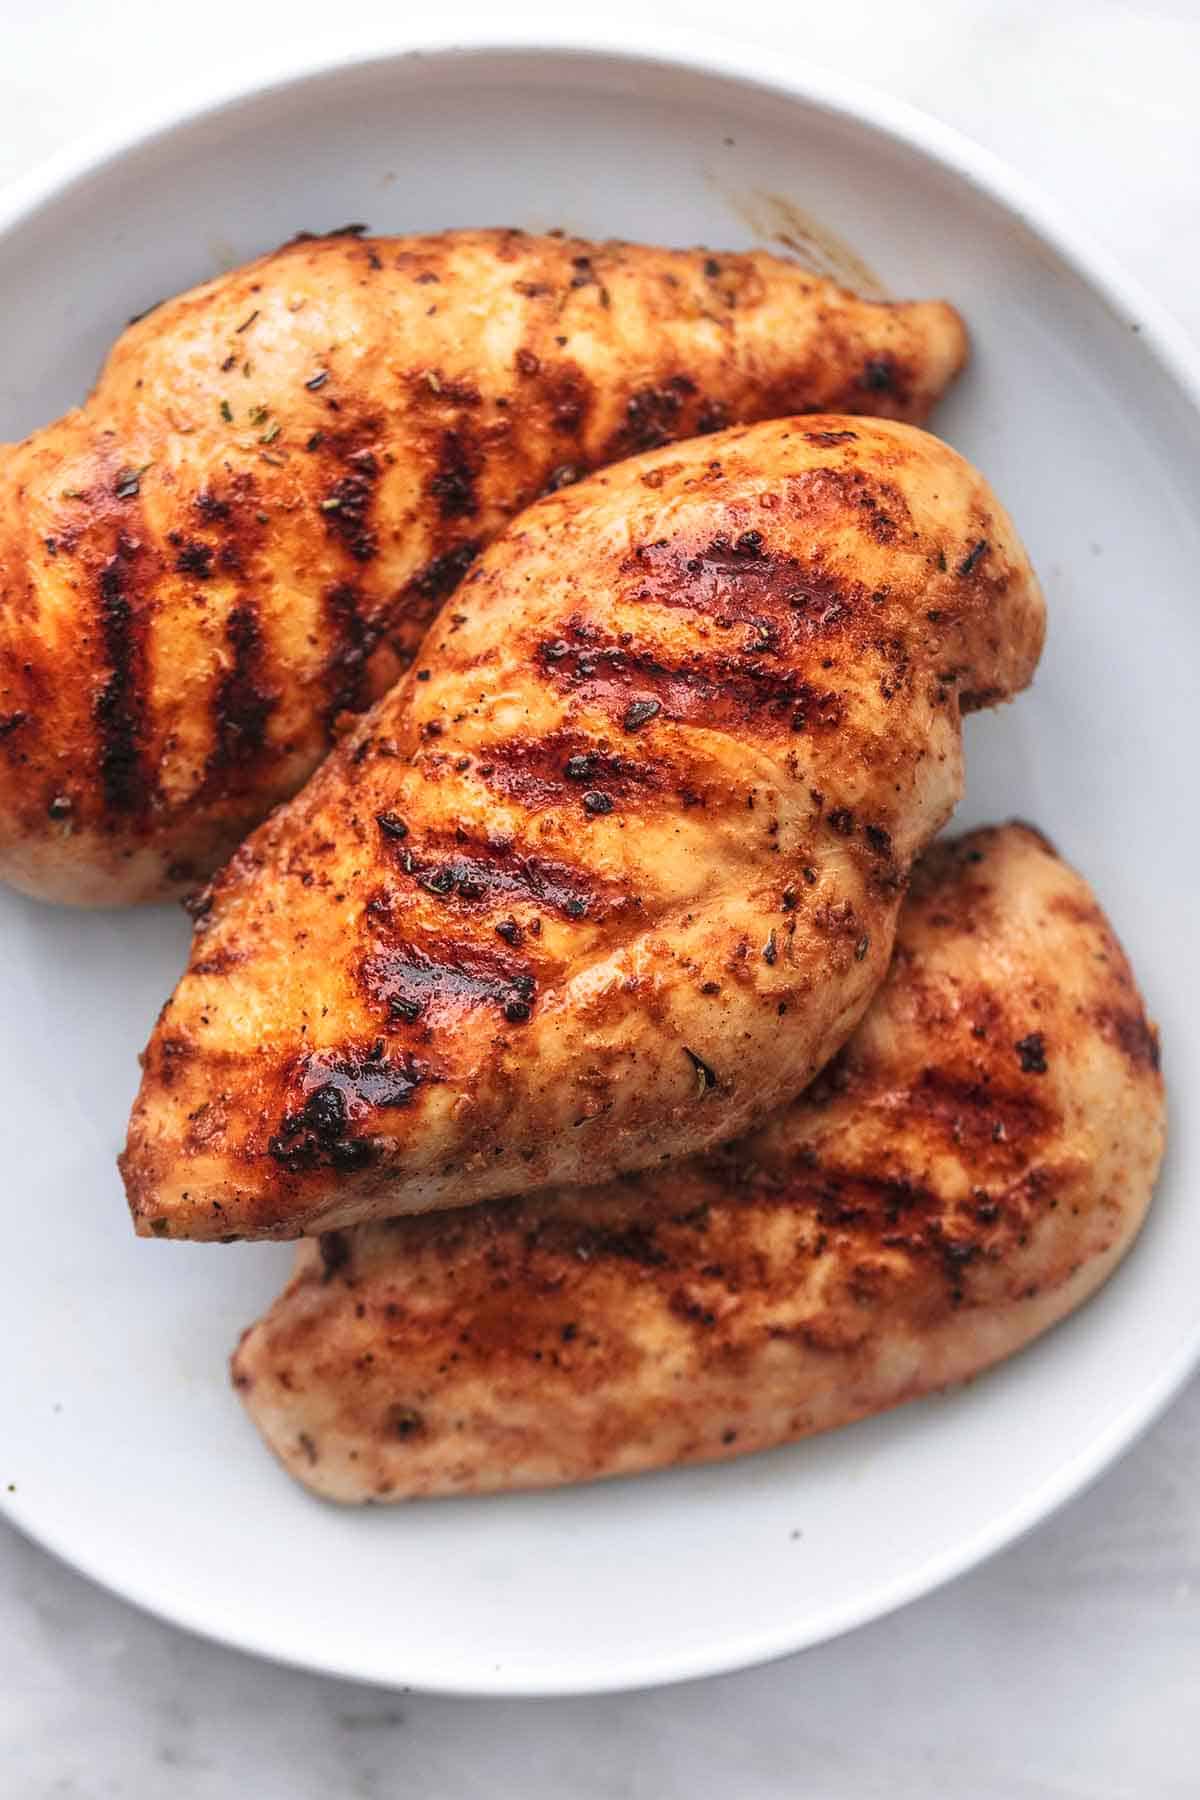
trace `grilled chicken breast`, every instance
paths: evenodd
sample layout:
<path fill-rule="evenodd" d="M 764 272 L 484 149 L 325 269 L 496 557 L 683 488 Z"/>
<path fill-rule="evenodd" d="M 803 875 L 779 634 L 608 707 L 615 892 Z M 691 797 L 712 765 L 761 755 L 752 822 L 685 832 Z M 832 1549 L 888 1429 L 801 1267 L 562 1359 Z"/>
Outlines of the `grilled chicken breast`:
<path fill-rule="evenodd" d="M 462 231 L 409 239 L 307 238 L 156 308 L 121 336 L 87 405 L 0 454 L 0 877 L 41 898 L 106 904 L 160 897 L 195 886 L 320 760 L 343 719 L 367 708 L 404 667 L 433 613 L 487 541 L 540 492 L 637 450 L 736 421 L 829 408 L 919 420 L 965 359 L 964 328 L 948 305 L 868 303 L 765 253 L 713 255 L 500 231 Z"/>
<path fill-rule="evenodd" d="M 849 1034 L 885 973 L 909 865 L 948 816 L 961 791 L 961 712 L 1015 692 L 1029 680 L 1043 639 L 1042 595 L 1010 523 L 981 477 L 943 443 L 906 425 L 823 416 L 752 426 L 650 453 L 541 501 L 490 547 L 428 639 L 419 666 L 234 858 L 204 899 L 190 966 L 154 1031 L 122 1165 L 138 1231 L 190 1237 L 286 1236 L 644 1167 L 741 1134 L 799 1091 Z"/>
<path fill-rule="evenodd" d="M 919 869 L 901 919 L 890 975 L 853 1038 L 810 1090 L 741 1144 L 638 1178 L 340 1232 L 301 1247 L 293 1280 L 234 1355 L 234 1381 L 259 1431 L 287 1469 L 317 1494 L 342 1501 L 390 1500 L 574 1482 L 688 1462 L 728 1458 L 844 1423 L 973 1375 L 1023 1346 L 1085 1299 L 1109 1274 L 1140 1227 L 1160 1159 L 1165 1114 L 1156 1040 L 1122 952 L 1088 888 L 1032 829 L 1012 825 L 934 847 Z"/>

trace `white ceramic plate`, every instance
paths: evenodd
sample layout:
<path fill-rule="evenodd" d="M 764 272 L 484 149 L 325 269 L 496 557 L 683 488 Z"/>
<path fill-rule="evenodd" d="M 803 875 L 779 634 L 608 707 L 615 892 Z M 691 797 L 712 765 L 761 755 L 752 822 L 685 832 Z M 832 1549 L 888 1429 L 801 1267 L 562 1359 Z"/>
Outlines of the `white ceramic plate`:
<path fill-rule="evenodd" d="M 921 1593 L 1014 1538 L 1113 1459 L 1190 1371 L 1200 1351 L 1200 1258 L 1193 1123 L 1176 1114 L 1168 1165 L 1145 1237 L 1106 1293 L 1048 1340 L 969 1390 L 745 1463 L 553 1494 L 350 1513 L 317 1504 L 291 1485 L 261 1448 L 227 1385 L 226 1354 L 287 1269 L 287 1249 L 149 1245 L 132 1239 L 113 1163 L 136 1078 L 135 1056 L 186 952 L 185 920 L 171 911 L 80 916 L 0 895 L 0 1076 L 8 1213 L 0 1281 L 7 1372 L 0 1398 L 0 1493 L 15 1521 L 97 1579 L 178 1622 L 250 1649 L 343 1674 L 449 1691 L 546 1694 L 646 1684 L 735 1667 L 819 1641 Z M 671 58 L 558 47 L 400 53 L 292 75 L 65 162 L 0 207 L 0 438 L 33 428 L 79 397 L 127 314 L 294 233 L 360 219 L 388 231 L 507 222 L 677 243 L 745 244 L 789 202 L 855 247 L 895 294 L 951 295 L 971 321 L 976 359 L 938 425 L 988 472 L 1018 520 L 1049 590 L 1051 641 L 1033 693 L 1003 715 L 970 722 L 968 821 L 1024 815 L 1045 826 L 1094 881 L 1131 952 L 1161 1026 L 1174 1093 L 1200 1091 L 1193 1020 L 1200 946 L 1193 920 L 1200 869 L 1189 775 L 1198 765 L 1200 420 L 1182 346 L 1170 326 L 982 155 L 930 121 L 811 73 L 790 75 L 694 47 Z"/>

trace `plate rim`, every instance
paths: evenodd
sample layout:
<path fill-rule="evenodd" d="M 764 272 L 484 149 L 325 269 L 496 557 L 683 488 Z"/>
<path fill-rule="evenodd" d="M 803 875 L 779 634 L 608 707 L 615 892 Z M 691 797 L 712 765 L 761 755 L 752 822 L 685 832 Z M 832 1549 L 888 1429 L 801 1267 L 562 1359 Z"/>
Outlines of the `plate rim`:
<path fill-rule="evenodd" d="M 865 128 L 948 171 L 1013 217 L 1123 323 L 1200 417 L 1200 368 L 1195 341 L 1167 308 L 1031 182 L 995 154 L 912 104 L 798 57 L 709 32 L 650 22 L 614 30 L 530 21 L 496 29 L 481 24 L 447 34 L 432 28 L 352 37 L 347 42 L 241 63 L 232 72 L 176 90 L 173 98 L 140 109 L 115 126 L 87 132 L 0 189 L 0 245 L 82 181 L 207 120 L 309 81 L 426 57 L 480 61 L 492 57 L 562 58 L 666 69 L 754 85 L 776 98 Z M 1144 1390 L 1065 1464 L 1007 1511 L 946 1551 L 854 1598 L 796 1624 L 732 1636 L 690 1650 L 637 1655 L 607 1676 L 574 1677 L 567 1668 L 532 1675 L 517 1669 L 457 1676 L 449 1669 L 382 1670 L 371 1658 L 322 1655 L 318 1647 L 281 1644 L 253 1623 L 213 1619 L 187 1597 L 164 1598 L 130 1572 L 115 1573 L 52 1527 L 44 1528 L 17 1497 L 0 1492 L 0 1512 L 29 1539 L 122 1600 L 199 1637 L 282 1665 L 379 1686 L 466 1697 L 549 1698 L 647 1689 L 761 1665 L 832 1640 L 917 1600 L 1007 1548 L 1080 1493 L 1121 1457 L 1166 1408 L 1200 1364 L 1200 1316 L 1192 1332 Z"/>

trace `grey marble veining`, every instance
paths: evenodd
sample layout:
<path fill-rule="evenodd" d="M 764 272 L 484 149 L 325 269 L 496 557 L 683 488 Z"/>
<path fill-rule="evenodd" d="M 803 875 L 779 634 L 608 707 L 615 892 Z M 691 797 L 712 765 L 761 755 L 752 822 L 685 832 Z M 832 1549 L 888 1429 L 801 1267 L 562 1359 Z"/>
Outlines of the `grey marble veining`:
<path fill-rule="evenodd" d="M 1194 1385 L 1112 1473 L 1024 1542 L 949 1588 L 851 1637 L 766 1669 L 655 1693 L 547 1703 L 470 1702 L 382 1692 L 263 1664 L 175 1631 L 113 1599 L 3 1527 L 0 1537 L 0 1800 L 62 1796 L 122 1800 L 319 1800 L 467 1800 L 671 1800 L 721 1794 L 737 1800 L 927 1800 L 1191 1800 L 1200 1793 L 1200 1506 L 1200 1386 Z M 710 5 L 659 7 L 659 15 L 760 40 L 890 90 L 955 124 L 1026 171 L 1133 270 L 1200 339 L 1200 119 L 1193 96 L 1200 67 L 1200 5 L 1025 0 L 789 1 L 738 14 Z M 45 0 L 37 9 L 0 1 L 5 48 L 0 74 L 0 178 L 16 175 L 63 142 L 175 83 L 306 43 L 338 42 L 328 6 L 315 0 L 208 0 L 200 13 L 134 0 Z M 403 9 L 365 0 L 355 10 L 355 32 L 402 32 Z M 445 8 L 447 29 L 473 9 Z M 634 8 L 609 5 L 607 25 Z"/>

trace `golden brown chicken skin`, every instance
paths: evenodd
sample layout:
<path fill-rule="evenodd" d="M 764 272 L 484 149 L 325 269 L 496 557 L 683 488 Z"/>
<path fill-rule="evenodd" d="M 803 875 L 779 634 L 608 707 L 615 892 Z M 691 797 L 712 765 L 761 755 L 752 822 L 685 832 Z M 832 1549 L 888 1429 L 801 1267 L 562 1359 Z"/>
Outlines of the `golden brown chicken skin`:
<path fill-rule="evenodd" d="M 191 963 L 151 1040 L 122 1165 L 138 1231 L 188 1237 L 285 1236 L 647 1166 L 741 1134 L 797 1092 L 849 1034 L 883 976 L 908 869 L 960 797 L 962 710 L 1015 693 L 1030 679 L 1043 639 L 1043 598 L 1013 528 L 981 476 L 939 440 L 901 424 L 823 416 L 747 427 L 646 455 L 539 502 L 487 551 L 429 637 L 418 667 L 236 856 L 205 898 Z"/>
<path fill-rule="evenodd" d="M 1156 1039 L 1123 954 L 1086 884 L 1028 827 L 1008 826 L 934 848 L 919 870 L 901 918 L 890 975 L 853 1038 L 808 1092 L 752 1137 L 714 1154 L 635 1179 L 337 1233 L 301 1247 L 292 1283 L 238 1347 L 233 1376 L 251 1417 L 287 1470 L 317 1494 L 342 1501 L 379 1501 L 558 1484 L 739 1455 L 811 1434 L 969 1377 L 1020 1348 L 1078 1305 L 1106 1278 L 1137 1233 L 1163 1149 L 1164 1102 Z"/>
<path fill-rule="evenodd" d="M 965 332 L 948 305 L 865 302 L 771 255 L 674 251 L 503 231 L 461 231 L 421 238 L 306 238 L 160 306 L 123 333 L 86 405 L 0 454 L 0 877 L 41 898 L 103 904 L 156 898 L 193 887 L 318 764 L 342 722 L 367 708 L 407 662 L 431 617 L 490 538 L 539 493 L 637 450 L 741 420 L 830 408 L 920 420 L 963 361 Z"/>

